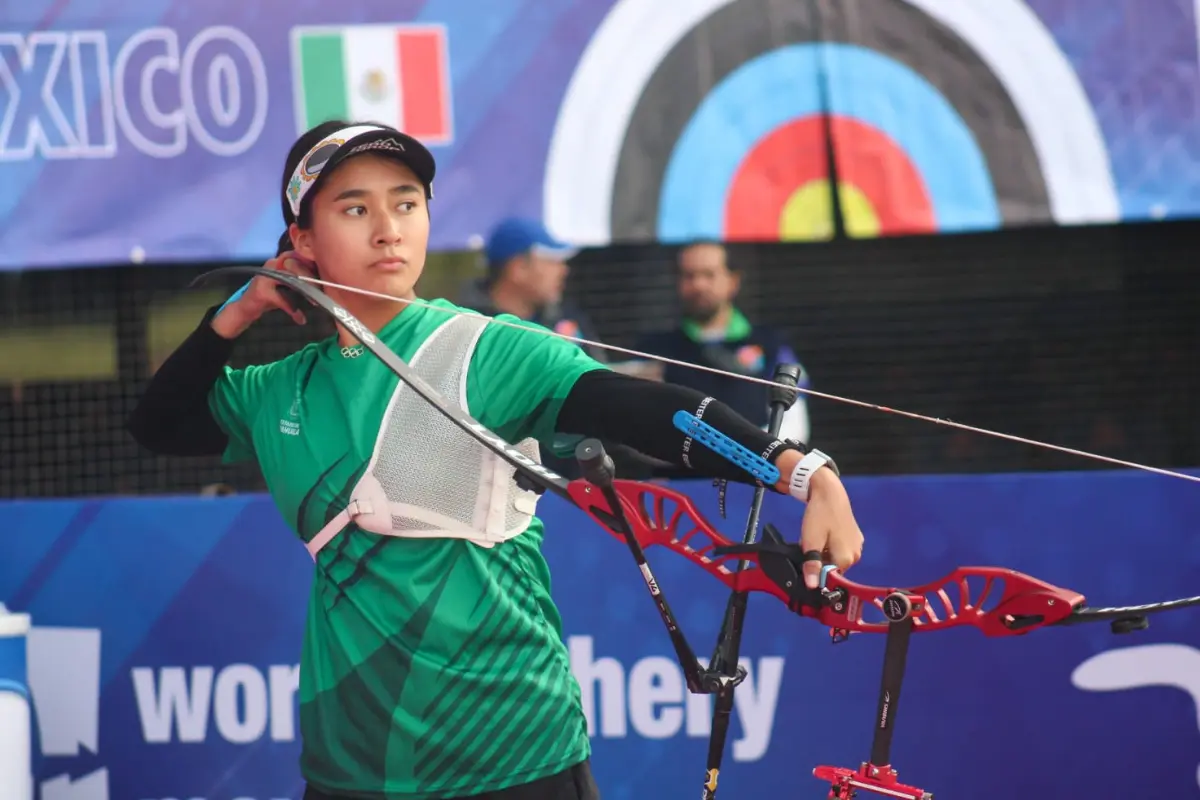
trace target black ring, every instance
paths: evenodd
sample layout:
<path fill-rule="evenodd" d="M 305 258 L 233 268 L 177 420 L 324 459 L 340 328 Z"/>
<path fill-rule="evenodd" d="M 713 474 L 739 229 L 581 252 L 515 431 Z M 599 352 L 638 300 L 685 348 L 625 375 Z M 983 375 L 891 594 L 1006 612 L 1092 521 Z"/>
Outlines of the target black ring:
<path fill-rule="evenodd" d="M 976 52 L 951 29 L 902 0 L 843 0 L 828 15 L 815 16 L 812 3 L 783 4 L 769 0 L 741 0 L 723 7 L 690 30 L 663 59 L 639 97 L 623 139 L 615 175 L 610 213 L 613 240 L 656 240 L 664 172 L 677 142 L 702 100 L 731 72 L 762 54 L 788 45 L 823 42 L 855 45 L 879 52 L 919 74 L 953 106 L 975 139 L 985 159 L 1004 226 L 1043 222 L 1051 217 L 1049 193 L 1030 133 L 1000 80 Z"/>

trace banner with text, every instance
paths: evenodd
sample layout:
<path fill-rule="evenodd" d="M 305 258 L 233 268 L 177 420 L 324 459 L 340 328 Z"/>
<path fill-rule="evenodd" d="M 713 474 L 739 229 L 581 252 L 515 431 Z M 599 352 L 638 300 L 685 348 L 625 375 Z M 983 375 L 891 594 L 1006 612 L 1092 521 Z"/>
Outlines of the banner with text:
<path fill-rule="evenodd" d="M 297 665 L 312 565 L 266 497 L 178 498 L 7 502 L 0 505 L 0 600 L 34 618 L 27 660 L 38 721 L 37 782 L 44 800 L 299 799 Z M 987 638 L 974 628 L 914 635 L 892 756 L 902 779 L 945 797 L 998 800 L 1020 797 L 1200 798 L 1200 609 L 1154 616 L 1149 630 L 1116 637 L 1105 624 L 1043 629 L 1022 637 Z M 1101 607 L 1193 595 L 1200 578 L 1200 495 L 1186 483 L 1150 475 L 1094 474 L 848 479 L 868 545 L 851 577 L 868 584 L 919 585 L 965 565 L 1003 565 L 1082 593 Z M 556 599 L 563 613 L 567 645 L 591 726 L 595 772 L 605 800 L 682 800 L 699 796 L 711 710 L 709 698 L 687 694 L 672 648 L 627 549 L 576 510 L 548 497 L 541 504 Z M 827 628 L 791 614 L 774 599 L 755 594 L 750 604 L 742 654 L 749 675 L 738 691 L 721 789 L 729 798 L 825 797 L 810 770 L 819 763 L 855 767 L 868 756 L 885 637 L 864 634 L 832 647 Z M 707 659 L 727 596 L 718 583 L 677 555 L 652 548 L 647 555 L 694 648 Z M 713 487 L 698 482 L 679 484 L 730 537 L 740 537 L 750 492 L 731 486 L 728 519 L 721 522 Z M 770 496 L 762 516 L 795 537 L 803 506 L 787 498 Z"/>
<path fill-rule="evenodd" d="M 0 269 L 115 263 L 261 259 L 271 255 L 283 227 L 280 196 L 284 155 L 300 131 L 330 117 L 381 121 L 403 128 L 427 142 L 438 160 L 431 247 L 469 248 L 510 212 L 544 218 L 556 234 L 580 245 L 709 237 L 737 240 L 815 240 L 833 231 L 834 186 L 847 231 L 856 236 L 983 230 L 1033 223 L 1073 224 L 1195 216 L 1200 212 L 1200 133 L 1190 111 L 1200 86 L 1195 5 L 1164 0 L 1097 6 L 1084 0 L 857 0 L 830 5 L 759 0 L 557 0 L 553 3 L 455 0 L 242 3 L 226 0 L 105 5 L 72 0 L 34 0 L 9 7 L 0 28 Z"/>

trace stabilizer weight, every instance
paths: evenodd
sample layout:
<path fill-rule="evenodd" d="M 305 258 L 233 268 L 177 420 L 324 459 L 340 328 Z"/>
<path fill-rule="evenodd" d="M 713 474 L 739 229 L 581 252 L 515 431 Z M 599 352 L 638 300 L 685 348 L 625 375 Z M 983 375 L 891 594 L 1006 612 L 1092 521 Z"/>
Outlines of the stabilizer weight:
<path fill-rule="evenodd" d="M 615 475 L 615 468 L 613 460 L 606 452 L 601 441 L 590 438 L 579 443 L 576 448 L 575 454 L 582 471 L 582 478 L 602 489 L 611 488 Z"/>

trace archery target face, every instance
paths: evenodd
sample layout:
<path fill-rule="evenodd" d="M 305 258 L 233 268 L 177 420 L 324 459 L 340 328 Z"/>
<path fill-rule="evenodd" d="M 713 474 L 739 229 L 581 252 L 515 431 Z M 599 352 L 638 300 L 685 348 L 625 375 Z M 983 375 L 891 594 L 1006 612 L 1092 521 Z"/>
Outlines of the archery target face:
<path fill-rule="evenodd" d="M 583 245 L 634 240 L 814 240 L 831 236 L 833 177 L 847 230 L 852 237 L 962 231 L 1051 222 L 1071 224 L 1117 220 L 1119 208 L 1104 143 L 1090 105 L 1070 65 L 1040 21 L 1020 0 L 844 0 L 835 4 L 765 0 L 618 0 L 590 43 L 569 85 L 551 143 L 545 182 L 545 219 L 556 235 Z"/>

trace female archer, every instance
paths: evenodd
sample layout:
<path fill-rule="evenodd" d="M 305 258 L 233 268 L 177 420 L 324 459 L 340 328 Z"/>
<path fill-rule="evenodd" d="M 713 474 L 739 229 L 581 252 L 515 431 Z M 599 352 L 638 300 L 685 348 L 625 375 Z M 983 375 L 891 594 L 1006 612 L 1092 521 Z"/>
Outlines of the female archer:
<path fill-rule="evenodd" d="M 492 798 L 496 800 L 592 800 L 600 796 L 589 771 L 590 746 L 577 683 L 570 672 L 559 613 L 552 599 L 534 493 L 517 486 L 513 469 L 415 394 L 346 330 L 273 363 L 233 369 L 226 365 L 237 338 L 272 308 L 305 322 L 272 280 L 258 276 L 219 308 L 214 307 L 155 374 L 128 425 L 141 445 L 163 455 L 222 454 L 227 462 L 255 459 L 279 510 L 316 562 L 301 658 L 299 701 L 305 800 Z M 620 375 L 588 357 L 579 347 L 511 317 L 498 326 L 442 300 L 410 305 L 383 297 L 411 300 L 426 259 L 435 161 L 418 141 L 390 127 L 334 121 L 301 135 L 288 154 L 281 189 L 289 248 L 265 266 L 347 287 L 323 289 L 444 396 L 534 460 L 559 437 L 587 436 L 625 445 L 699 475 L 753 483 L 753 477 L 702 447 L 688 447 L 671 420 L 678 409 L 702 410 L 703 420 L 754 452 L 767 454 L 783 476 L 773 488 L 807 502 L 800 543 L 844 571 L 860 559 L 863 538 L 830 458 L 797 442 L 777 441 L 721 403 L 688 389 Z M 805 578 L 814 587 L 821 564 L 812 562 Z"/>

